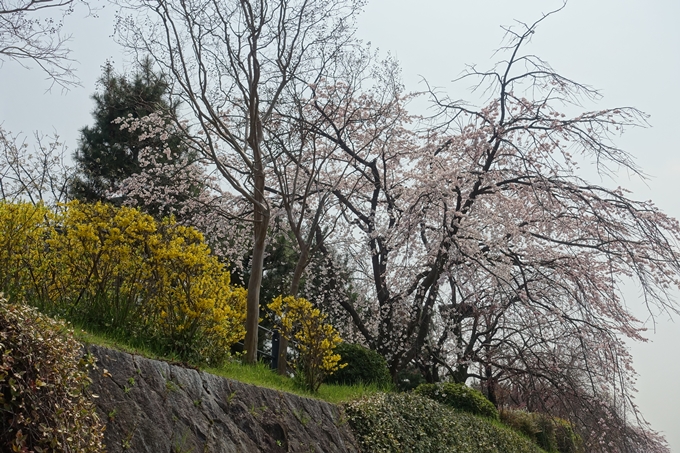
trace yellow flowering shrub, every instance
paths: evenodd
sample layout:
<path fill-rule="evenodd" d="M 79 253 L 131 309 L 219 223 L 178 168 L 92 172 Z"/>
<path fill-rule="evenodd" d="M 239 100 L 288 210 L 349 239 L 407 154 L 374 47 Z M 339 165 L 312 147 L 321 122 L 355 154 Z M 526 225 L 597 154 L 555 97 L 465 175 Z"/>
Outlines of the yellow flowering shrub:
<path fill-rule="evenodd" d="M 208 248 L 201 234 L 193 228 L 179 225 L 171 218 L 159 224 L 151 217 L 133 208 L 119 208 L 100 203 L 86 204 L 75 201 L 63 206 L 59 214 L 52 213 L 47 208 L 25 204 L 0 204 L 0 291 L 23 296 L 39 307 L 85 325 L 124 334 L 177 354 L 182 360 L 199 360 L 214 363 L 223 359 L 233 344 L 244 337 L 246 290 L 231 286 L 229 273 Z"/>
<path fill-rule="evenodd" d="M 41 294 L 35 295 L 35 291 L 40 291 L 42 282 L 39 277 L 44 271 L 46 265 L 44 241 L 49 233 L 52 214 L 50 210 L 42 205 L 36 205 L 25 203 L 12 203 L 0 202 L 0 288 L 9 298 L 19 300 L 26 298 L 34 300 L 41 297 Z"/>
<path fill-rule="evenodd" d="M 173 351 L 190 358 L 201 358 L 215 364 L 224 359 L 233 344 L 243 339 L 245 334 L 246 289 L 231 286 L 229 273 L 208 248 L 201 233 L 193 228 L 178 225 L 172 220 L 167 220 L 160 226 L 162 240 L 156 241 L 150 249 L 154 273 L 151 302 L 156 318 L 154 324 Z"/>
<path fill-rule="evenodd" d="M 299 357 L 295 365 L 296 371 L 301 374 L 306 387 L 313 392 L 317 391 L 325 376 L 331 374 L 343 366 L 339 364 L 342 356 L 334 353 L 335 347 L 342 342 L 340 337 L 331 324 L 324 323 L 326 316 L 306 299 L 289 296 L 278 296 L 267 306 L 277 316 L 277 323 L 283 336 L 290 340 L 294 340 L 298 343 Z"/>
<path fill-rule="evenodd" d="M 128 328 L 131 321 L 144 317 L 147 281 L 152 277 L 148 259 L 149 245 L 159 240 L 154 218 L 133 208 L 118 208 L 103 203 L 87 204 L 74 201 L 67 204 L 61 214 L 56 217 L 57 228 L 47 240 L 50 258 L 51 272 L 48 283 L 49 301 L 54 305 L 53 310 L 65 316 L 74 317 L 84 322 L 114 329 Z"/>

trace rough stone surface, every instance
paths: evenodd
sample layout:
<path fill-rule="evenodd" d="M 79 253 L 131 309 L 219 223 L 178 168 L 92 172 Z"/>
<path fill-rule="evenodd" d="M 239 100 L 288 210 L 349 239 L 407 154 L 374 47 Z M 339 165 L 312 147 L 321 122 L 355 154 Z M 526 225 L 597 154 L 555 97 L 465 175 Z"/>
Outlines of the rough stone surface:
<path fill-rule="evenodd" d="M 192 369 L 96 346 L 89 346 L 89 350 L 98 360 L 98 369 L 93 372 L 91 392 L 99 396 L 96 400 L 100 416 L 107 422 L 105 441 L 108 453 L 172 453 L 291 452 L 358 453 L 358 448 L 347 422 L 337 407 L 324 402 L 245 384 Z"/>

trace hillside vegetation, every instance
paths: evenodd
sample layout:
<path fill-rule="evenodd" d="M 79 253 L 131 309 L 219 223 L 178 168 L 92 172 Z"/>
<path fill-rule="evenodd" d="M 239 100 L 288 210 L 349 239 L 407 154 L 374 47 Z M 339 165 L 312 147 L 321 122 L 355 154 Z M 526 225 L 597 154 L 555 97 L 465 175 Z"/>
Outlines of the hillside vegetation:
<path fill-rule="evenodd" d="M 82 342 L 98 344 L 169 361 L 181 361 L 218 375 L 265 387 L 342 404 L 364 452 L 539 452 L 537 444 L 551 451 L 574 452 L 575 448 L 557 450 L 556 443 L 538 442 L 545 429 L 534 423 L 530 430 L 522 429 L 528 423 L 513 424 L 525 437 L 500 424 L 497 410 L 482 394 L 461 384 L 424 385 L 412 393 L 393 393 L 386 361 L 376 353 L 355 345 L 344 345 L 333 353 L 336 341 L 331 327 L 320 322 L 317 329 L 295 337 L 289 313 L 277 314 L 300 345 L 313 345 L 306 338 L 319 337 L 319 344 L 329 343 L 328 350 L 319 349 L 315 386 L 310 386 L 302 379 L 278 375 L 264 365 L 244 366 L 229 348 L 244 335 L 245 289 L 231 285 L 229 272 L 213 256 L 199 233 L 168 220 L 160 222 L 132 208 L 116 208 L 100 203 L 92 205 L 72 202 L 56 212 L 40 205 L 0 203 L 0 290 L 6 291 L 13 304 L 2 301 L 4 313 L 27 318 L 3 323 L 2 346 L 5 356 L 0 383 L 6 404 L 22 400 L 29 394 L 16 396 L 17 392 L 40 392 L 41 383 L 56 392 L 64 391 L 79 395 L 60 403 L 71 413 L 83 404 L 86 379 L 81 376 L 79 386 L 71 388 L 50 377 L 32 377 L 20 388 L 14 376 L 26 378 L 46 369 L 37 359 L 29 362 L 6 358 L 15 349 L 13 324 L 34 326 L 27 334 L 36 341 L 22 341 L 22 356 L 42 358 L 76 374 L 83 365 L 73 358 L 81 349 L 77 342 L 63 343 L 71 351 L 57 357 L 41 338 L 54 338 L 53 322 L 33 309 L 25 309 L 24 301 L 81 327 L 75 333 Z M 23 445 L 26 436 L 11 408 L 6 435 Z M 336 383 L 319 385 L 328 362 L 338 369 L 339 351 L 343 355 Z M 37 411 L 59 423 L 60 414 L 37 406 L 51 399 L 30 398 Z M 73 438 L 87 437 L 88 424 L 75 424 Z M 308 310 L 299 313 L 298 318 L 305 320 L 315 319 L 311 303 Z M 53 451 L 68 451 L 68 441 L 56 442 Z"/>
<path fill-rule="evenodd" d="M 395 453 L 399 452 L 428 453 L 538 453 L 545 451 L 505 426 L 488 419 L 452 409 L 425 397 L 412 393 L 380 393 L 344 405 L 348 418 L 364 453 Z"/>
<path fill-rule="evenodd" d="M 88 450 L 93 434 L 102 431 L 92 431 L 92 423 L 99 426 L 98 418 L 91 413 L 92 403 L 86 400 L 90 397 L 85 391 L 87 381 L 82 375 L 83 361 L 76 358 L 83 350 L 77 342 L 65 339 L 72 334 L 60 324 L 22 305 L 10 304 L 4 298 L 0 302 L 2 348 L 5 355 L 0 385 L 3 395 L 12 394 L 11 398 L 4 401 L 7 416 L 3 428 L 8 441 L 29 451 L 71 452 L 77 446 L 64 438 L 46 445 L 40 439 L 42 427 L 68 426 L 69 439 L 87 439 L 88 445 L 83 451 L 100 451 L 101 445 L 93 450 Z M 351 427 L 364 453 L 383 452 L 519 453 L 543 451 L 525 438 L 491 419 L 456 411 L 432 400 L 413 393 L 389 393 L 377 392 L 376 387 L 326 385 L 316 397 L 328 396 L 337 401 L 339 393 L 346 401 L 342 403 Z M 232 364 L 211 371 L 236 379 L 260 382 L 265 378 L 267 386 L 312 396 L 293 385 L 291 379 L 279 376 L 262 366 L 255 368 Z M 19 339 L 23 343 L 22 355 L 32 360 L 9 359 L 11 352 L 20 350 L 14 346 Z M 40 414 L 41 423 L 36 426 L 22 415 L 27 409 Z M 88 339 L 121 349 L 130 349 L 122 344 L 104 340 L 100 337 L 86 335 Z M 79 383 L 74 386 L 57 376 L 76 376 Z M 84 407 L 87 412 L 88 422 L 79 421 Z M 55 411 L 55 404 L 63 406 L 64 412 Z M 59 357 L 50 352 L 58 345 Z M 42 393 L 54 395 L 48 398 L 37 398 Z M 73 421 L 66 420 L 63 414 L 72 414 Z M 58 375 L 52 374 L 51 368 L 60 370 Z M 18 325 L 26 326 L 20 331 L 16 329 Z M 32 406 L 23 406 L 28 400 Z M 25 377 L 21 381 L 16 376 Z"/>

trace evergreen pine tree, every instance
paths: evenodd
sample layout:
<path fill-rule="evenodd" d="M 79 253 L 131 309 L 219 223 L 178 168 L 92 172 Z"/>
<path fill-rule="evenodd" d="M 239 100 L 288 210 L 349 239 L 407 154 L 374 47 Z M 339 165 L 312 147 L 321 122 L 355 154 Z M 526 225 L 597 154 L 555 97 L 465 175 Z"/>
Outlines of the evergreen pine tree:
<path fill-rule="evenodd" d="M 141 170 L 139 159 L 139 151 L 149 146 L 162 149 L 163 145 L 155 139 L 139 140 L 139 132 L 121 128 L 114 120 L 121 117 L 140 118 L 155 112 L 174 115 L 177 105 L 170 100 L 169 91 L 169 84 L 165 77 L 153 71 L 151 60 L 144 60 L 131 76 L 116 74 L 111 64 L 107 62 L 103 69 L 103 74 L 98 83 L 102 89 L 91 97 L 96 104 L 93 113 L 95 125 L 82 128 L 78 148 L 74 155 L 77 175 L 71 184 L 69 192 L 70 198 L 88 202 L 103 201 L 119 205 L 125 201 L 124 197 L 110 195 L 116 193 L 122 181 Z M 180 137 L 172 137 L 169 142 L 172 152 L 172 158 L 176 158 L 188 151 L 182 147 Z M 145 209 L 153 214 L 153 209 Z"/>

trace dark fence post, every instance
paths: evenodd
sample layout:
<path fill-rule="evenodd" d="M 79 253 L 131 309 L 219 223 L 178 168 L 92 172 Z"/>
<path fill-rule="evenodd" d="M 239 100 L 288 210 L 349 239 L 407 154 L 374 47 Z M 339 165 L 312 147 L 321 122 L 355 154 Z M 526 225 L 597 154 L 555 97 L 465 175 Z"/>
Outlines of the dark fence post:
<path fill-rule="evenodd" d="M 270 364 L 270 368 L 273 370 L 277 370 L 278 366 L 279 351 L 280 345 L 280 334 L 278 330 L 274 328 L 272 336 L 272 349 L 271 353 L 272 357 Z"/>

